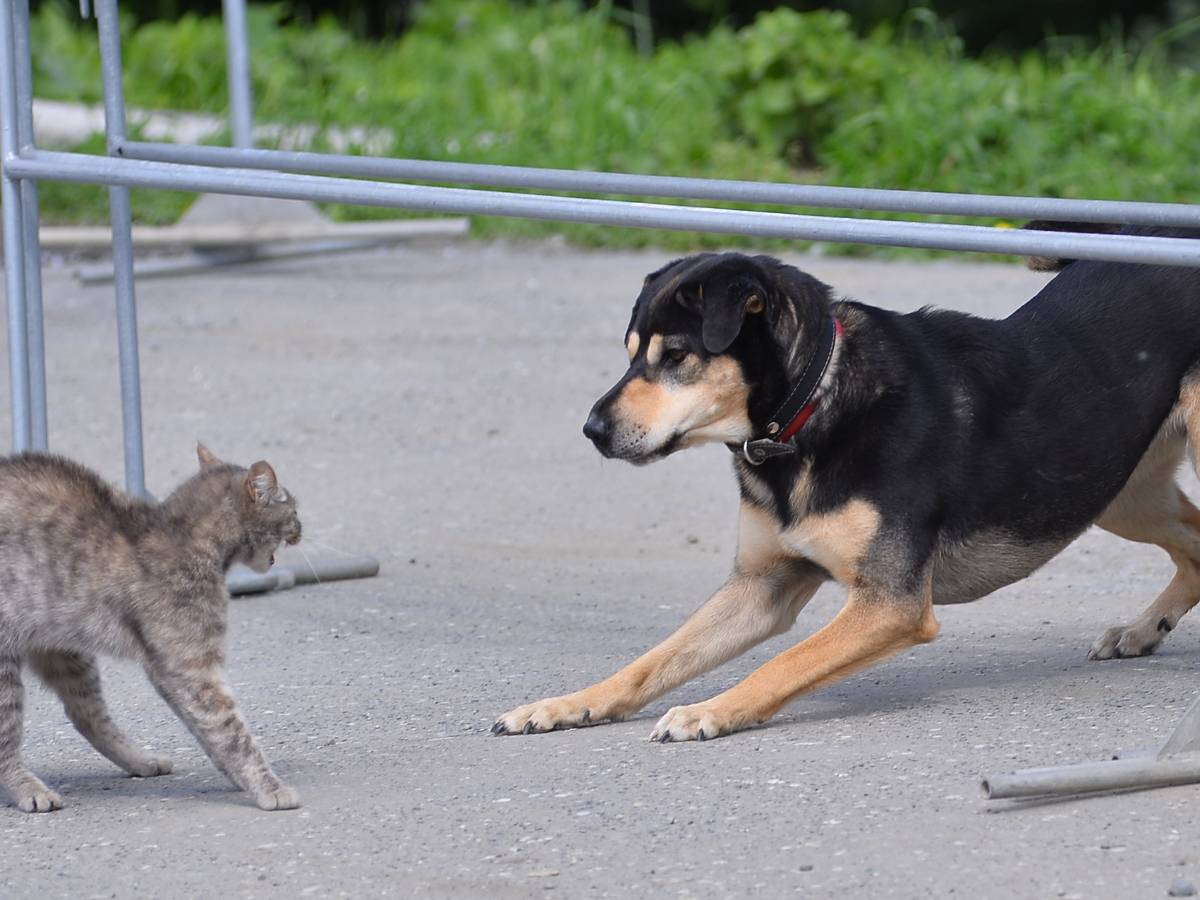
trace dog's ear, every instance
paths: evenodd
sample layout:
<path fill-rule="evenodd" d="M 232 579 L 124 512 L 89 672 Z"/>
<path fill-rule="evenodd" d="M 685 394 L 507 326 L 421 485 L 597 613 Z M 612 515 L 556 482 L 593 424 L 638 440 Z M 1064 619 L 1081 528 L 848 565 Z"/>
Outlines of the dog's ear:
<path fill-rule="evenodd" d="M 717 266 L 696 274 L 680 287 L 677 298 L 682 305 L 702 317 L 702 339 L 705 349 L 712 354 L 724 353 L 740 334 L 746 315 L 761 314 L 766 308 L 768 295 L 766 281 L 759 266 L 746 257 L 734 257 L 720 261 Z"/>

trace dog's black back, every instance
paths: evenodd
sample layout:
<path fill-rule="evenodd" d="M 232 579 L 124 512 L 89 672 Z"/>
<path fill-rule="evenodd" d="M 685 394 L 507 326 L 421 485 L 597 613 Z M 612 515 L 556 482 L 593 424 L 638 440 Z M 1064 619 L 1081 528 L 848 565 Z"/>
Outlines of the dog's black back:
<path fill-rule="evenodd" d="M 796 513 L 789 500 L 800 466 L 811 465 L 810 512 L 836 508 L 852 496 L 864 496 L 882 512 L 884 528 L 907 537 L 887 558 L 917 573 L 929 555 L 984 534 L 992 544 L 1008 535 L 1035 560 L 1048 558 L 1092 523 L 1120 491 L 1169 416 L 1188 372 L 1200 366 L 1200 271 L 1188 268 L 1082 261 L 1072 263 L 1031 300 L 1003 321 L 954 312 L 926 309 L 905 315 L 851 302 L 833 303 L 832 312 L 854 322 L 830 415 L 800 434 L 801 458 L 742 472 L 742 479 L 764 480 L 772 487 L 781 519 Z M 1198 232 L 1129 229 L 1197 238 Z"/>

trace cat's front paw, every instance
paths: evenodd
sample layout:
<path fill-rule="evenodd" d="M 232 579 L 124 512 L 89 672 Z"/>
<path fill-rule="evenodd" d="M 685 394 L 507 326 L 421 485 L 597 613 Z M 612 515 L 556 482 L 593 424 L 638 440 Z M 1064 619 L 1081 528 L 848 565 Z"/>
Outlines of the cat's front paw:
<path fill-rule="evenodd" d="M 131 776 L 141 778 L 152 777 L 170 774 L 173 770 L 173 762 L 166 756 L 148 755 L 130 761 L 127 770 Z"/>
<path fill-rule="evenodd" d="M 62 809 L 64 804 L 60 796 L 55 792 L 43 786 L 42 788 L 20 792 L 15 798 L 18 809 L 28 813 L 41 813 L 55 811 Z"/>
<path fill-rule="evenodd" d="M 260 809 L 267 811 L 279 811 L 300 808 L 301 802 L 298 790 L 282 784 L 274 788 L 263 792 L 256 795 L 255 800 Z"/>

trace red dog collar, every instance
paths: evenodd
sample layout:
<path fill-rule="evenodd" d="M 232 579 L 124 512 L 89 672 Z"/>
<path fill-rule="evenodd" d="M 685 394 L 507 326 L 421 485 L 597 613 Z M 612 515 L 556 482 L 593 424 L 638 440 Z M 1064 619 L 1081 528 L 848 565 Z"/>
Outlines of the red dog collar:
<path fill-rule="evenodd" d="M 736 453 L 740 452 L 750 465 L 759 465 L 771 457 L 796 453 L 796 446 L 790 442 L 816 411 L 821 401 L 815 396 L 831 363 L 837 340 L 844 332 L 841 324 L 835 317 L 831 317 L 817 349 L 809 360 L 796 383 L 785 399 L 770 417 L 764 429 L 767 436 L 747 441 L 740 447 L 730 444 L 730 449 Z"/>

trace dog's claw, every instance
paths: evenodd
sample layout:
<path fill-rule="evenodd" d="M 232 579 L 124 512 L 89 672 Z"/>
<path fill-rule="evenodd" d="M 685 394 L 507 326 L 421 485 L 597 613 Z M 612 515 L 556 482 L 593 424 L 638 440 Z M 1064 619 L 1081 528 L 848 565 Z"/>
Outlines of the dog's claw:
<path fill-rule="evenodd" d="M 590 709 L 585 709 L 582 715 L 581 720 L 582 724 L 589 724 L 591 721 L 591 713 Z"/>
<path fill-rule="evenodd" d="M 507 728 L 501 720 L 497 720 L 491 728 L 491 734 L 498 736 L 507 734 Z"/>
<path fill-rule="evenodd" d="M 659 737 L 658 742 L 661 743 L 665 743 L 671 740 L 670 730 L 668 729 Z"/>
<path fill-rule="evenodd" d="M 522 730 L 522 734 L 526 734 L 526 735 L 535 733 L 535 728 L 534 724 L 532 720 L 527 722 Z"/>
<path fill-rule="evenodd" d="M 704 729 L 701 727 L 698 731 L 697 738 L 698 741 L 706 741 L 706 735 Z"/>

